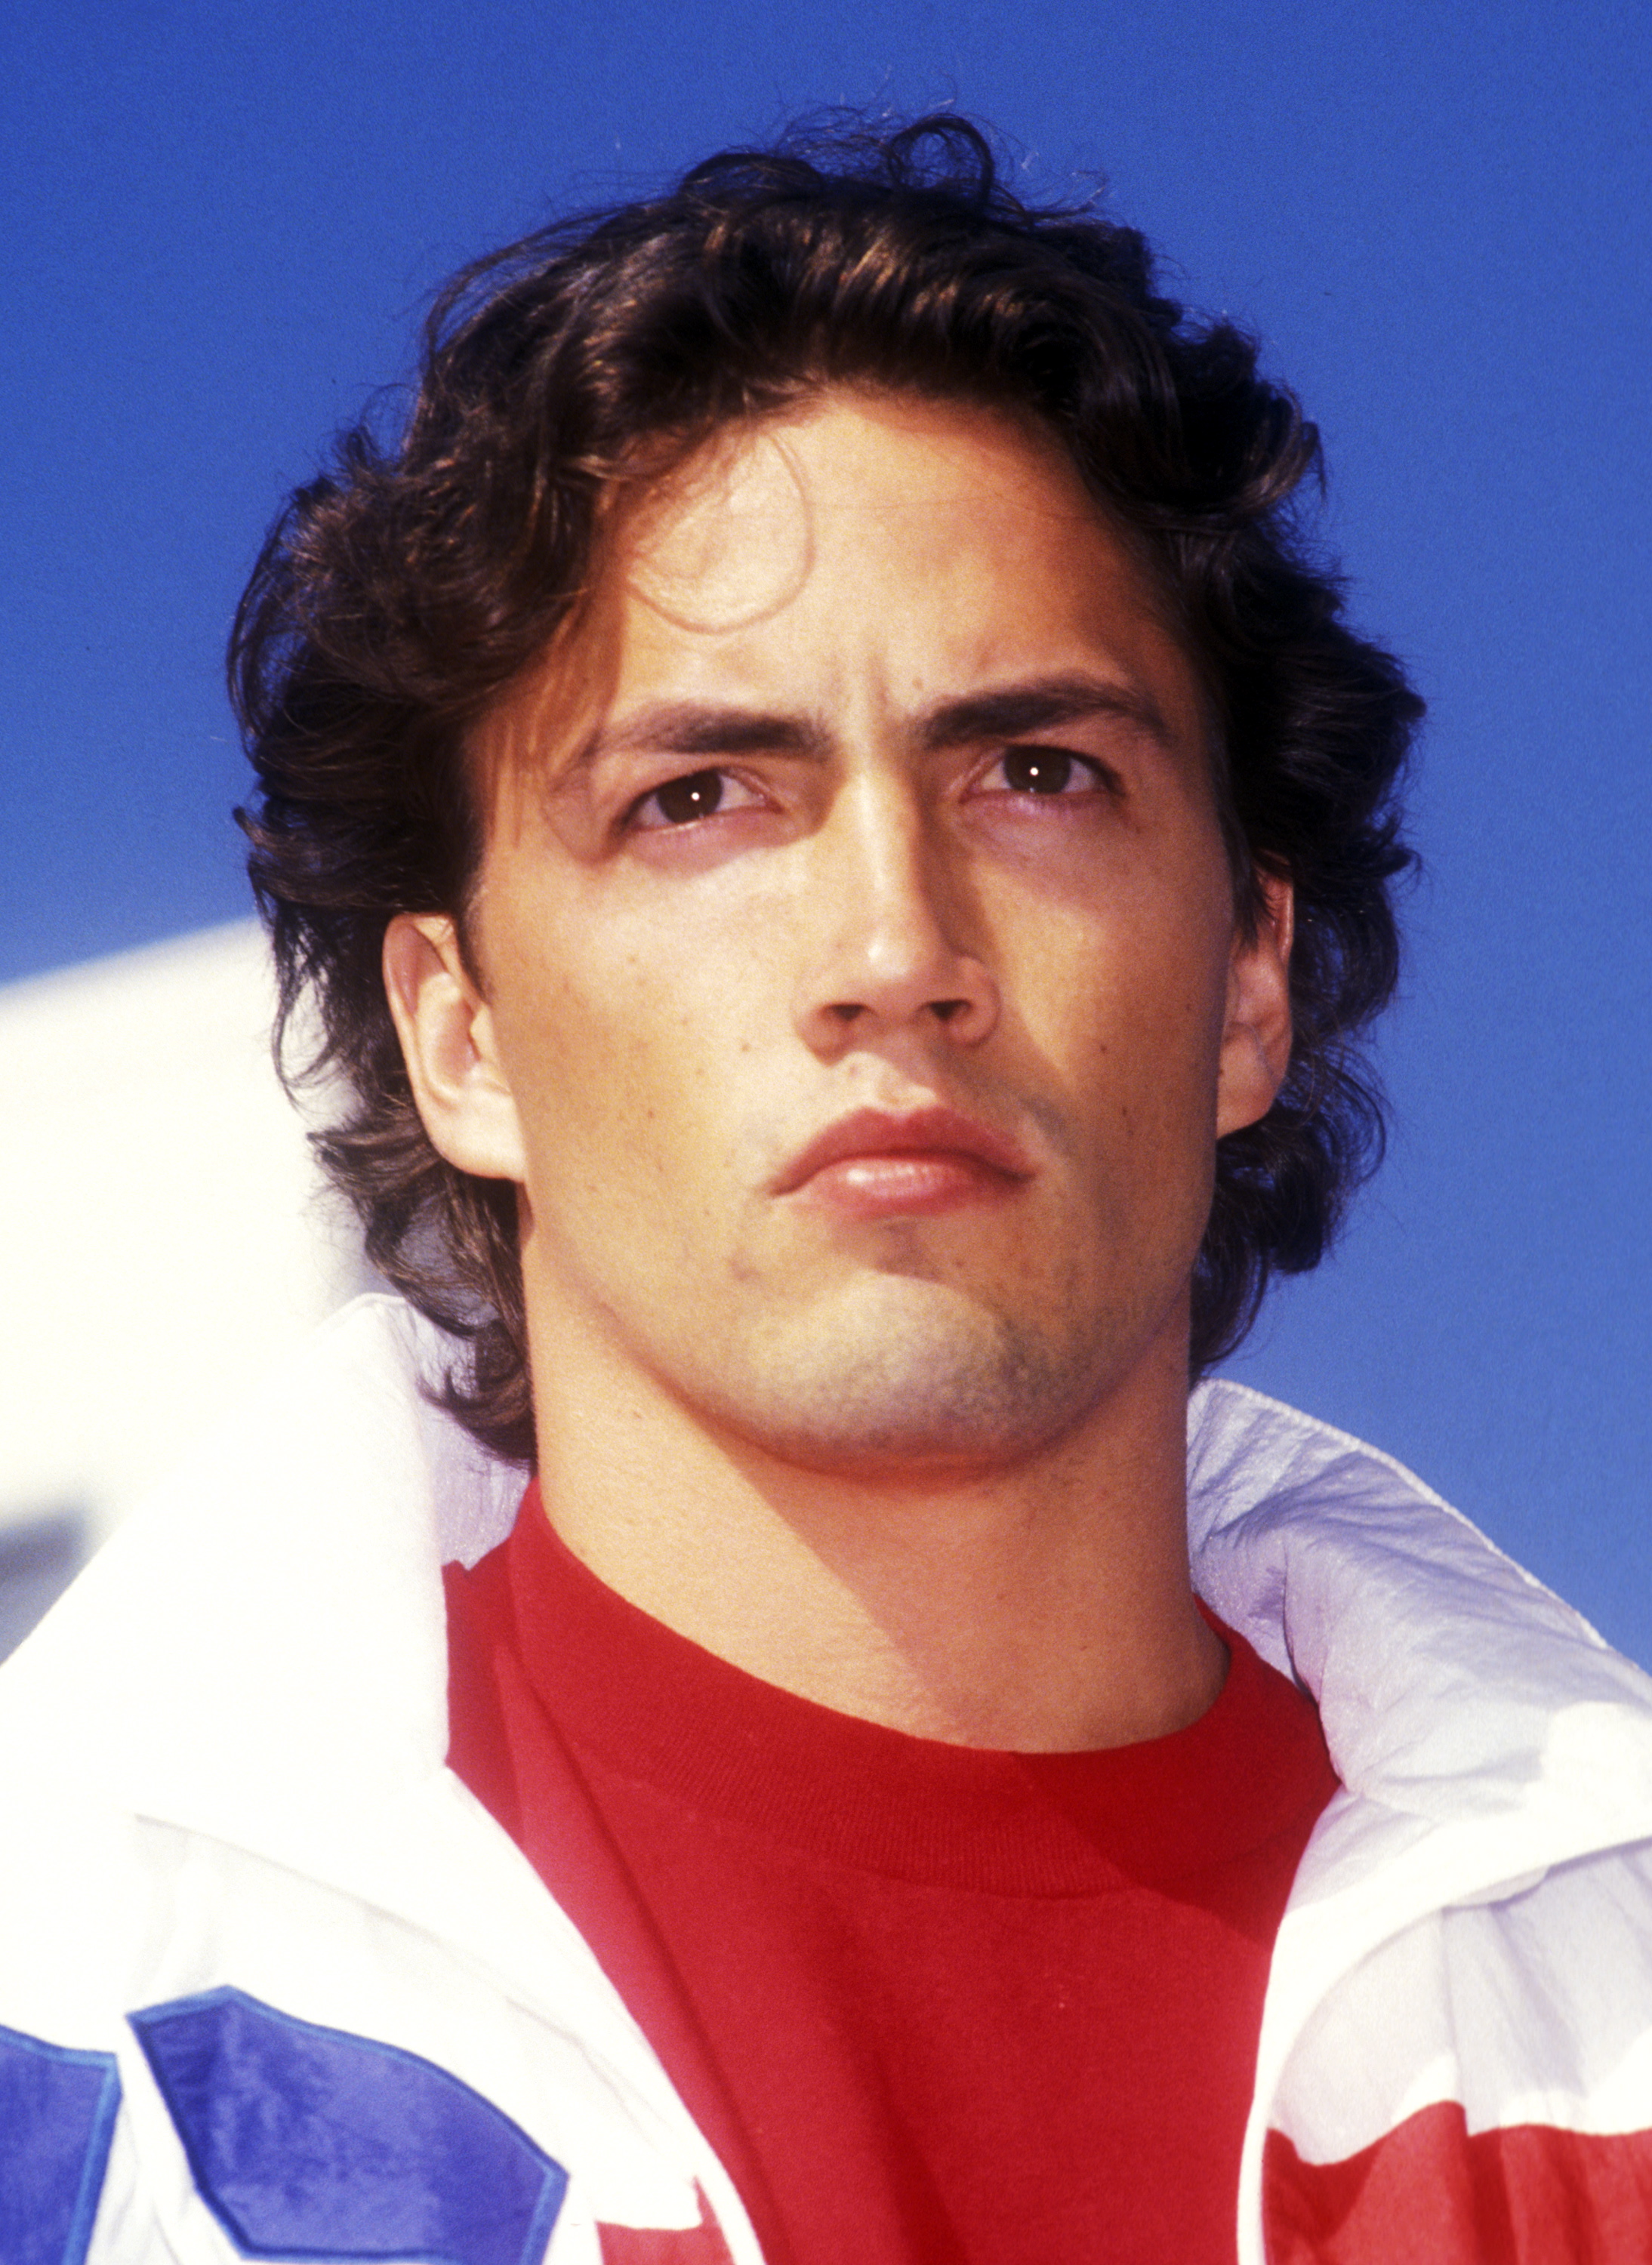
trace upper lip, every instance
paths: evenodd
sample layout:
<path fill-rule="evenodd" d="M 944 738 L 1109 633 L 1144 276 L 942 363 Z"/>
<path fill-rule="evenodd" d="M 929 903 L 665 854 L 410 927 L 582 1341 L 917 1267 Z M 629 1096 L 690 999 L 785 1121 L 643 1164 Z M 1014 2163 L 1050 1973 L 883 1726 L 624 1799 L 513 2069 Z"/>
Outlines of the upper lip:
<path fill-rule="evenodd" d="M 955 1153 L 974 1157 L 1015 1179 L 1030 1177 L 1033 1165 L 1013 1139 L 948 1106 L 932 1105 L 905 1112 L 864 1108 L 855 1111 L 825 1129 L 783 1169 L 773 1188 L 777 1196 L 794 1191 L 823 1169 L 848 1158 L 916 1152 Z"/>

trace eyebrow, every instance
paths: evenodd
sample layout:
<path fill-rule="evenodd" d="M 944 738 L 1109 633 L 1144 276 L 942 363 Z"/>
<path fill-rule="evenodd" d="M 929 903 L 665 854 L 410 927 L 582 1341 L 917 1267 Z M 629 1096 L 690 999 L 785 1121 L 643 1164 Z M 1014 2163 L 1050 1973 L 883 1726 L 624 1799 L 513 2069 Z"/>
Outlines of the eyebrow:
<path fill-rule="evenodd" d="M 647 752 L 695 757 L 775 752 L 818 755 L 825 753 L 825 736 L 807 719 L 713 703 L 676 702 L 651 704 L 616 726 L 599 728 L 577 753 L 572 768 L 585 768 L 607 756 Z"/>
<path fill-rule="evenodd" d="M 931 711 L 921 728 L 922 745 L 931 752 L 963 744 L 1017 739 L 1093 716 L 1111 715 L 1133 724 L 1168 747 L 1175 738 L 1159 707 L 1146 692 L 1106 678 L 1074 672 L 1037 679 L 945 702 Z"/>
<path fill-rule="evenodd" d="M 1139 727 L 1165 747 L 1174 745 L 1174 736 L 1156 702 L 1136 688 L 1081 672 L 1069 672 L 946 700 L 931 710 L 918 725 L 917 741 L 926 752 L 1019 738 L 1097 715 L 1117 717 Z M 615 726 L 600 727 L 576 754 L 570 768 L 581 769 L 605 757 L 647 752 L 702 759 L 772 752 L 821 758 L 829 751 L 830 735 L 812 718 L 685 700 L 651 704 Z"/>

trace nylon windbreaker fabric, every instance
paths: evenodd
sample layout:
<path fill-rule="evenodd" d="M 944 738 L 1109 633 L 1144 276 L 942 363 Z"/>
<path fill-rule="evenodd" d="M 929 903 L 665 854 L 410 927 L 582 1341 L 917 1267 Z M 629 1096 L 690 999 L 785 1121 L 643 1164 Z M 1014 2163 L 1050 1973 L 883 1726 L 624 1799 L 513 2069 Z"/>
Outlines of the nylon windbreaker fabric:
<path fill-rule="evenodd" d="M 443 1345 L 399 1300 L 374 1297 L 346 1309 L 119 1533 L 0 1676 L 0 2265 L 217 2265 L 241 2255 L 453 2259 L 457 2265 L 760 2265 L 740 2200 L 611 1985 L 512 1841 L 447 1769 L 442 1561 L 474 1562 L 509 1531 L 525 1475 L 487 1460 L 418 1394 Z M 1341 1434 L 1232 1384 L 1197 1392 L 1190 1410 L 1190 1531 L 1197 1584 L 1215 1611 L 1314 1696 L 1343 1786 L 1314 1834 L 1276 1945 L 1237 2212 L 1241 2265 L 1452 2265 L 1505 2255 L 1526 2265 L 1652 2256 L 1652 1684 L 1396 1464 Z"/>

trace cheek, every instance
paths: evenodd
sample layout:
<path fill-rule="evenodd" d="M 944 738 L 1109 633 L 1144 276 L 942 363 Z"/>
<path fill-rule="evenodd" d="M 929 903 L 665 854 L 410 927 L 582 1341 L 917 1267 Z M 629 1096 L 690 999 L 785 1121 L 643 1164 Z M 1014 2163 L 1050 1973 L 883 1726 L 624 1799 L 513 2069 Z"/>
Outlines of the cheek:
<path fill-rule="evenodd" d="M 1033 1052 L 1059 1067 L 1076 1099 L 1087 1095 L 1113 1125 L 1190 1118 L 1198 1138 L 1204 1135 L 1204 1114 L 1212 1108 L 1226 1000 L 1228 936 L 1225 904 L 1206 904 L 1203 890 L 1134 889 L 1112 892 L 1103 907 L 1044 904 L 1036 922 L 1020 921 L 1008 956 L 1008 988 Z"/>
<path fill-rule="evenodd" d="M 493 955 L 495 1015 L 501 1060 L 520 1117 L 529 1163 L 529 1193 L 542 1202 L 571 1187 L 584 1199 L 616 1198 L 624 1187 L 687 1166 L 688 1130 L 701 1120 L 716 1087 L 715 1028 L 708 1027 L 694 954 L 651 943 L 623 923 L 600 918 L 575 889 L 564 894 L 554 913 L 541 904 L 516 907 L 510 947 Z"/>

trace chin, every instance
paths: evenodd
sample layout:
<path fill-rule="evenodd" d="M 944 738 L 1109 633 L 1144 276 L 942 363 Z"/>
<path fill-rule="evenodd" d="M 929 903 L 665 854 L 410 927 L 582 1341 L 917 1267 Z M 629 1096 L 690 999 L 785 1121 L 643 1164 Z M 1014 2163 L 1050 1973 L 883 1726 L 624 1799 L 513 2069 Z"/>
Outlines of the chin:
<path fill-rule="evenodd" d="M 1081 1339 L 975 1314 L 969 1327 L 905 1324 L 857 1343 L 848 1332 L 768 1347 L 745 1380 L 722 1371 L 716 1414 L 753 1445 L 789 1462 L 819 1470 L 866 1476 L 990 1467 L 1019 1460 L 1056 1445 L 1105 1397 L 1111 1367 L 1098 1333 Z"/>

